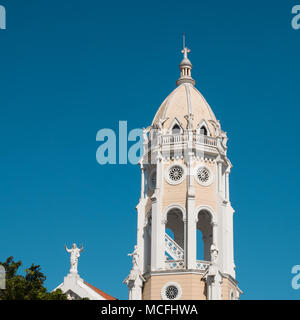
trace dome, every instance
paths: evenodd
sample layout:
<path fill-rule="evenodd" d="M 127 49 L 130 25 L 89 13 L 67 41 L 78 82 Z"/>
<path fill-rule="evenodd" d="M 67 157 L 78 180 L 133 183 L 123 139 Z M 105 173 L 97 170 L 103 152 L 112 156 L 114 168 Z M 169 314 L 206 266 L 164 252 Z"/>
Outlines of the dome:
<path fill-rule="evenodd" d="M 180 69 L 183 67 L 187 66 L 188 67 L 192 68 L 192 65 L 189 59 L 188 58 L 184 58 L 181 62 L 180 65 Z"/>
<path fill-rule="evenodd" d="M 194 131 L 204 125 L 208 132 L 209 136 L 216 137 L 215 127 L 218 123 L 212 110 L 200 92 L 190 83 L 186 82 L 179 85 L 163 102 L 159 108 L 153 120 L 152 125 L 157 127 L 162 122 L 162 127 L 165 131 L 172 130 L 172 128 L 175 124 L 179 124 L 182 129 L 186 129 L 188 125 L 188 122 L 186 118 L 187 115 L 191 114 L 193 115 L 192 122 Z"/>

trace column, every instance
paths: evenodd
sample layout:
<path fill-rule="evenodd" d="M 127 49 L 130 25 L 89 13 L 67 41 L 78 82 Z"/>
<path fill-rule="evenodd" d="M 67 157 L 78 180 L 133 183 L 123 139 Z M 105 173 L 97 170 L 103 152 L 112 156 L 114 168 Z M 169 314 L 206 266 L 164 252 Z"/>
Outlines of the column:
<path fill-rule="evenodd" d="M 187 219 L 183 219 L 184 227 L 184 244 L 183 248 L 184 252 L 184 266 L 186 269 L 188 264 L 187 261 Z"/>
<path fill-rule="evenodd" d="M 161 222 L 159 218 L 158 219 L 157 206 L 157 199 L 153 197 L 151 200 L 152 200 L 152 215 L 151 236 L 151 269 L 152 271 L 156 271 L 159 267 L 159 249 L 160 251 L 158 238 L 159 236 L 159 231 Z"/>
<path fill-rule="evenodd" d="M 225 174 L 225 180 L 226 196 L 225 198 L 228 202 L 230 198 L 229 193 L 229 171 L 227 170 Z"/>
<path fill-rule="evenodd" d="M 144 262 L 144 234 L 145 228 L 144 230 L 145 218 L 145 205 L 144 200 L 145 199 L 141 200 L 136 209 L 137 209 L 137 245 L 139 257 L 138 258 L 138 263 L 139 269 L 142 275 L 144 272 L 144 267 L 145 269 Z"/>
<path fill-rule="evenodd" d="M 213 233 L 213 242 L 217 247 L 219 250 L 218 243 L 218 224 L 215 222 L 212 223 Z"/>
<path fill-rule="evenodd" d="M 187 222 L 187 226 L 186 224 L 187 230 L 185 252 L 186 252 L 185 257 L 186 265 L 185 265 L 187 269 L 196 269 L 196 256 L 197 252 L 196 229 L 196 223 L 194 214 L 195 208 L 195 193 L 193 175 L 192 169 L 193 165 L 192 154 L 193 156 L 192 147 L 192 139 L 193 137 L 192 134 L 188 136 L 190 140 L 189 143 L 189 150 L 187 158 L 188 180 L 187 201 L 186 216 Z"/>
<path fill-rule="evenodd" d="M 224 267 L 224 271 L 229 274 L 234 278 L 235 278 L 234 257 L 233 236 L 233 213 L 234 213 L 233 209 L 229 206 L 224 209 L 226 218 L 226 226 L 225 224 L 226 232 L 226 237 L 225 241 L 226 247 L 226 263 Z"/>
<path fill-rule="evenodd" d="M 224 186 L 223 179 L 222 168 L 223 160 L 219 159 L 217 162 L 218 170 L 218 190 L 220 194 L 224 196 Z"/>
<path fill-rule="evenodd" d="M 151 198 L 152 202 L 152 223 L 151 246 L 151 270 L 156 271 L 161 270 L 165 268 L 165 227 L 163 215 L 162 210 L 162 194 L 163 190 L 162 186 L 163 172 L 163 163 L 161 159 L 157 159 L 157 185 L 153 197 Z"/>
<path fill-rule="evenodd" d="M 187 269 L 195 269 L 196 267 L 197 244 L 196 237 L 196 224 L 197 222 L 194 217 L 194 198 L 189 198 L 187 204 L 187 233 L 186 250 L 187 254 L 186 255 L 187 266 L 186 264 Z"/>
<path fill-rule="evenodd" d="M 145 195 L 145 181 L 144 168 L 142 163 L 141 166 L 141 194 L 140 198 L 143 199 L 144 199 Z"/>

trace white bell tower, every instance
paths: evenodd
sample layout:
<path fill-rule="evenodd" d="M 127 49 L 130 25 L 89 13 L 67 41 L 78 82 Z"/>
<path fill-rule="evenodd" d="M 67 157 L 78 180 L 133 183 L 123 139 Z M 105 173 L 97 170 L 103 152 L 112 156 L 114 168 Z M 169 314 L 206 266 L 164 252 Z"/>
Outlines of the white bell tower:
<path fill-rule="evenodd" d="M 195 81 L 191 76 L 192 65 L 188 57 L 190 50 L 184 47 L 182 51 L 183 59 L 180 64 L 181 75 L 177 83 L 177 87 L 163 102 L 157 112 L 151 125 L 144 132 L 144 154 L 140 160 L 141 176 L 141 194 L 137 209 L 138 216 L 137 233 L 137 245 L 133 254 L 133 268 L 125 281 L 129 287 L 129 299 L 157 300 L 196 299 L 238 299 L 241 292 L 235 279 L 235 270 L 233 246 L 233 217 L 234 211 L 231 206 L 229 194 L 229 176 L 232 166 L 227 156 L 227 135 L 222 129 L 212 110 L 202 95 L 195 87 Z"/>

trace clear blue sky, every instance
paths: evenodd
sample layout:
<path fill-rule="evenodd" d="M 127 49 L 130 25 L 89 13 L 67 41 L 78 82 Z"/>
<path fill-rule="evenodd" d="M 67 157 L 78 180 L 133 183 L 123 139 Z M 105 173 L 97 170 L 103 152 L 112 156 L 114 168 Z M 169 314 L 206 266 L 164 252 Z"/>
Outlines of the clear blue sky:
<path fill-rule="evenodd" d="M 139 167 L 131 165 L 100 166 L 96 161 L 95 155 L 99 143 L 95 139 L 97 131 L 103 128 L 118 129 L 118 120 L 127 120 L 129 129 L 144 127 L 150 124 L 159 105 L 174 87 L 179 74 L 178 67 L 181 57 L 181 33 L 186 32 L 197 88 L 204 94 L 229 137 L 229 156 L 234 166 L 231 177 L 231 200 L 235 211 L 235 259 L 240 287 L 245 293 L 242 299 L 300 299 L 300 292 L 291 288 L 291 267 L 300 263 L 299 229 L 300 225 L 299 185 L 300 175 L 299 165 L 300 32 L 291 28 L 291 9 L 298 1 L 150 1 L 79 1 L 75 0 L 27 1 L 0 0 L 7 10 L 7 31 L 0 30 L 0 137 L 1 141 L 0 160 L 0 261 L 12 255 L 26 266 L 32 263 L 40 264 L 47 277 L 46 285 L 50 290 L 62 282 L 69 269 L 69 257 L 62 246 L 83 242 L 85 249 L 79 262 L 80 275 L 93 285 L 121 299 L 127 299 L 127 288 L 122 283 L 132 265 L 128 255 L 136 241 L 136 216 L 135 207 L 139 199 L 140 179 Z"/>

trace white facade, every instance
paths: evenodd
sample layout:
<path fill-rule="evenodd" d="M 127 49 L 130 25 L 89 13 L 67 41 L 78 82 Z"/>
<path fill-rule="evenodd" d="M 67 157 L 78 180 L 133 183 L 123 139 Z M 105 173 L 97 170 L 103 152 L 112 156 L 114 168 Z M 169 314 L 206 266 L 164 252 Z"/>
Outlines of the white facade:
<path fill-rule="evenodd" d="M 64 282 L 54 289 L 53 291 L 60 289 L 66 294 L 69 300 L 80 300 L 86 298 L 90 300 L 116 300 L 115 298 L 109 295 L 97 288 L 88 283 L 81 278 L 78 273 L 78 262 L 80 254 L 83 250 L 83 245 L 81 248 L 77 248 L 76 244 L 73 244 L 71 249 L 68 249 L 65 245 L 65 249 L 70 255 L 70 270 L 68 274 L 64 279 Z"/>
<path fill-rule="evenodd" d="M 64 276 L 64 282 L 54 289 L 54 291 L 58 289 L 59 289 L 63 290 L 61 291 L 66 294 L 68 299 L 71 300 L 80 300 L 84 298 L 87 298 L 91 300 L 107 300 L 103 296 L 93 289 L 93 287 L 85 282 L 82 278 L 80 278 L 78 274 L 73 274 L 69 273 L 65 278 Z"/>

